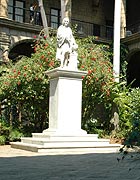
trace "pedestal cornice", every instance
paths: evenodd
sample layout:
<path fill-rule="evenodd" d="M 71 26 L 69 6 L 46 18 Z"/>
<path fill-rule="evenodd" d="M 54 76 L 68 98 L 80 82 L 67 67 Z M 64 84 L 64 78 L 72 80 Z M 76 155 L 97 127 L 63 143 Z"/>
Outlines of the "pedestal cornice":
<path fill-rule="evenodd" d="M 73 78 L 77 78 L 82 79 L 82 77 L 87 75 L 87 71 L 83 71 L 77 70 L 78 71 L 74 70 L 71 70 L 63 68 L 59 68 L 61 67 L 57 68 L 56 68 L 52 70 L 48 71 L 45 72 L 48 77 L 52 79 L 54 78 L 61 77 Z"/>

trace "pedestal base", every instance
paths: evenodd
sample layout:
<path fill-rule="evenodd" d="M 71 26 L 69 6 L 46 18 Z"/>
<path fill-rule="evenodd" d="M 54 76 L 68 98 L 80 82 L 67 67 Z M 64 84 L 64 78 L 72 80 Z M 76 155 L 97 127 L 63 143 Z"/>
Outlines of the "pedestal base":
<path fill-rule="evenodd" d="M 77 130 L 73 129 L 75 130 L 69 129 L 53 129 L 49 128 L 43 131 L 44 136 L 45 135 L 49 135 L 49 136 L 53 135 L 58 136 L 80 136 L 85 135 L 88 133 L 86 131 L 81 129 Z"/>
<path fill-rule="evenodd" d="M 79 135 L 79 136 L 74 135 L 72 136 L 64 135 L 66 136 L 54 135 L 49 135 L 45 133 L 33 133 L 31 138 L 21 138 L 21 142 L 13 142 L 11 143 L 11 147 L 14 148 L 26 150 L 36 152 L 55 153 L 60 153 L 58 154 L 65 153 L 70 153 L 74 152 L 88 153 L 89 151 L 94 153 L 95 149 L 97 152 L 97 149 L 102 150 L 104 149 L 105 151 L 110 149 L 111 152 L 115 152 L 119 150 L 120 149 L 120 145 L 118 144 L 110 144 L 108 139 L 98 139 L 98 135 L 96 134 Z"/>

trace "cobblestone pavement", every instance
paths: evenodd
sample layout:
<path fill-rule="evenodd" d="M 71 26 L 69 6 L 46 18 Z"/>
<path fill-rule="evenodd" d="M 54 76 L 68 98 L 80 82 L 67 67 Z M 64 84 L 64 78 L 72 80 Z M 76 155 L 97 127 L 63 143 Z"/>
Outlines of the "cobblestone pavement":
<path fill-rule="evenodd" d="M 98 153 L 83 154 L 59 155 L 61 154 L 55 155 L 43 154 L 31 152 L 10 148 L 9 144 L 8 146 L 0 146 L 0 180 L 104 180 L 140 180 L 140 154 L 133 154 L 127 155 L 122 161 L 122 156 L 117 153 Z"/>

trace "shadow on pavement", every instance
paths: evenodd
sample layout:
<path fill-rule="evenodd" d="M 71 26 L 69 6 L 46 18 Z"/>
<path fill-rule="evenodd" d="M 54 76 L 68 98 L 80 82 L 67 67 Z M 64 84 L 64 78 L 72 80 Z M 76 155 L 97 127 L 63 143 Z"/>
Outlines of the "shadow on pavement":
<path fill-rule="evenodd" d="M 92 153 L 94 154 L 62 155 L 43 155 L 31 156 L 9 157 L 0 157 L 0 180 L 104 180 L 130 180 L 128 179 L 135 180 L 140 180 L 140 161 L 136 161 L 136 160 L 129 157 L 119 161 L 117 159 L 120 154 L 114 153 L 104 153 L 106 154 Z"/>

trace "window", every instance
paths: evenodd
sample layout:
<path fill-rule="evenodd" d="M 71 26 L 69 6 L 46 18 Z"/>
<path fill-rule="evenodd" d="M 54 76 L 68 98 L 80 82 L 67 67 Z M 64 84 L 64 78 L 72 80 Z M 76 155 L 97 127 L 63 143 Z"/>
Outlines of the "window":
<path fill-rule="evenodd" d="M 112 39 L 113 37 L 113 21 L 107 20 L 106 21 L 106 36 L 108 39 Z"/>
<path fill-rule="evenodd" d="M 24 22 L 25 20 L 25 14 L 24 10 L 25 6 L 25 2 L 24 1 L 16 0 L 9 0 L 8 5 L 8 15 L 9 19 L 10 19 L 20 22 Z"/>
<path fill-rule="evenodd" d="M 13 19 L 13 0 L 9 0 L 8 5 L 8 15 L 9 19 Z"/>
<path fill-rule="evenodd" d="M 51 26 L 52 28 L 57 29 L 60 23 L 60 10 L 59 9 L 55 9 L 51 8 Z"/>
<path fill-rule="evenodd" d="M 93 27 L 93 35 L 96 36 L 100 36 L 100 25 L 96 24 L 94 24 Z"/>

